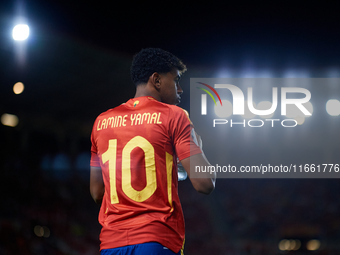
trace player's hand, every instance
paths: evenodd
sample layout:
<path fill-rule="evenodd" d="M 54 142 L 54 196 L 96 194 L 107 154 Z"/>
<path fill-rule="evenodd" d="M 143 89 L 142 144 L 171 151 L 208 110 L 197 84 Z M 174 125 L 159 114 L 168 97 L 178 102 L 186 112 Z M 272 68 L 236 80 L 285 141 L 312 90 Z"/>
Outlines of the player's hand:
<path fill-rule="evenodd" d="M 178 158 L 177 159 L 178 175 L 178 181 L 182 181 L 186 180 L 188 175 Z"/>

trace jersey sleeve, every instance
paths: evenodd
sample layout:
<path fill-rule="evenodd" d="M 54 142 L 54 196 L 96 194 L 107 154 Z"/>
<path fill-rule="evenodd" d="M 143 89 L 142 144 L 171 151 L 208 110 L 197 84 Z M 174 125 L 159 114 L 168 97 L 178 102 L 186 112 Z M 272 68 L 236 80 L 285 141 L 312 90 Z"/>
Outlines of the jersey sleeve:
<path fill-rule="evenodd" d="M 178 107 L 173 111 L 173 115 L 170 122 L 171 123 L 170 128 L 172 131 L 172 135 L 177 156 L 180 161 L 193 155 L 198 154 L 202 152 L 198 145 L 195 144 L 192 134 L 194 134 L 194 127 L 191 121 L 190 121 L 188 113 L 184 110 Z"/>
<path fill-rule="evenodd" d="M 96 121 L 94 124 L 91 135 L 91 153 L 90 166 L 96 167 L 100 167 L 100 160 L 97 153 L 97 148 L 95 136 L 95 128 L 97 120 Z"/>

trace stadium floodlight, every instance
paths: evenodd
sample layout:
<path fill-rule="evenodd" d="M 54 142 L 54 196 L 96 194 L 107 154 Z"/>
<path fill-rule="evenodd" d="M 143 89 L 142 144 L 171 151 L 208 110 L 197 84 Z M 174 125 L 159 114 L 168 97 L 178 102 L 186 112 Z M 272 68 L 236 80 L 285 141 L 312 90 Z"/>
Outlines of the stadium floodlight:
<path fill-rule="evenodd" d="M 12 36 L 15 41 L 23 41 L 27 39 L 29 35 L 29 26 L 26 24 L 19 24 L 15 26 L 12 31 Z"/>
<path fill-rule="evenodd" d="M 16 115 L 4 113 L 1 117 L 1 122 L 4 126 L 15 127 L 18 125 L 19 121 L 18 117 Z"/>
<path fill-rule="evenodd" d="M 22 82 L 18 82 L 14 84 L 13 88 L 13 92 L 16 94 L 21 94 L 24 90 L 24 84 Z"/>
<path fill-rule="evenodd" d="M 222 105 L 218 104 L 215 105 L 214 108 L 215 113 L 218 117 L 223 118 L 228 117 L 232 115 L 232 105 L 230 101 L 228 100 L 220 100 L 222 101 Z"/>

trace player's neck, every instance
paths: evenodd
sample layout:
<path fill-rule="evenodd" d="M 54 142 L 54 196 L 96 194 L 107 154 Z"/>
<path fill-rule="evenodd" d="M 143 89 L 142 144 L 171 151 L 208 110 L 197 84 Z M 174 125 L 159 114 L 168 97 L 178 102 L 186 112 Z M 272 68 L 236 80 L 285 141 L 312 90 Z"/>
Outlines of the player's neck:
<path fill-rule="evenodd" d="M 157 92 L 158 91 L 153 91 L 147 84 L 145 85 L 138 85 L 136 88 L 136 92 L 134 98 L 148 96 L 152 97 L 159 101 L 160 101 L 160 98 Z"/>

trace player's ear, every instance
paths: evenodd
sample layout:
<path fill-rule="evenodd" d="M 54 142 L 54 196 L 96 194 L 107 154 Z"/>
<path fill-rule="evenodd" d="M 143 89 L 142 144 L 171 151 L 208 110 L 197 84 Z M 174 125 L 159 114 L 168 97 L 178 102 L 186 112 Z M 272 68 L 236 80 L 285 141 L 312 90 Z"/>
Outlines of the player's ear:
<path fill-rule="evenodd" d="M 156 73 L 153 73 L 150 77 L 151 82 L 157 91 L 158 90 L 160 89 L 161 81 L 161 77 L 159 73 L 155 72 Z"/>

